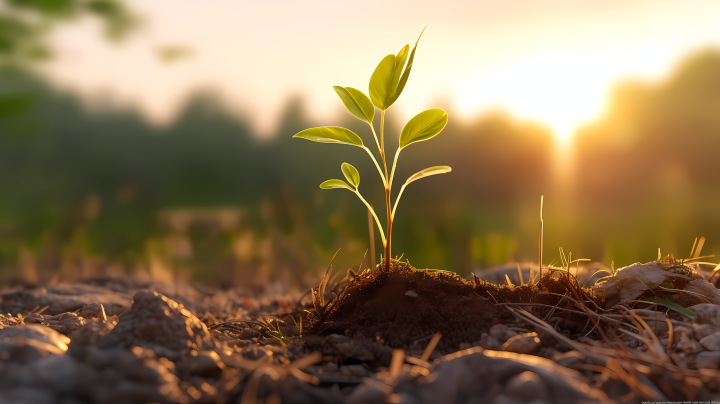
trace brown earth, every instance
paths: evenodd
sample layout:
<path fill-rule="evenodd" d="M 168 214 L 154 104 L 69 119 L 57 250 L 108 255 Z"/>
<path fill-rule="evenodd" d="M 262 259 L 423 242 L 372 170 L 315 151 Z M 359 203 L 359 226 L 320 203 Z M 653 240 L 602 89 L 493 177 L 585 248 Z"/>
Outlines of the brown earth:
<path fill-rule="evenodd" d="M 462 344 L 481 340 L 483 334 L 488 332 L 493 325 L 514 322 L 515 316 L 501 304 L 506 302 L 543 304 L 549 307 L 533 306 L 531 311 L 538 316 L 544 316 L 561 301 L 563 295 L 569 291 L 578 294 L 591 310 L 604 304 L 604 300 L 594 295 L 591 290 L 580 287 L 573 277 L 562 276 L 558 273 L 545 273 L 539 283 L 516 286 L 498 285 L 478 280 L 468 281 L 451 272 L 418 270 L 406 263 L 393 260 L 390 271 L 366 271 L 351 282 L 326 314 L 327 322 L 314 322 L 309 332 L 320 335 L 341 334 L 358 339 L 373 340 L 395 348 L 410 348 L 415 342 L 439 332 L 444 336 L 439 348 L 444 351 L 456 350 Z M 561 327 L 573 335 L 589 329 L 587 317 L 571 313 L 562 319 Z M 569 308 L 570 302 L 566 300 L 559 307 Z"/>

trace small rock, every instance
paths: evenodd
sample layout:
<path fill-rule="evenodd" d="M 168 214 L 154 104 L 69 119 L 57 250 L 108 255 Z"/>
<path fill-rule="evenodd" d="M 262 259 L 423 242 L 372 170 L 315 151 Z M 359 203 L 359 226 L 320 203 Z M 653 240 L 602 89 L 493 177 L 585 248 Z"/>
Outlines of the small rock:
<path fill-rule="evenodd" d="M 517 335 L 516 331 L 509 330 L 506 326 L 501 324 L 498 324 L 491 327 L 488 334 L 483 334 L 480 341 L 480 346 L 487 349 L 496 350 L 501 350 L 504 343 L 509 339 Z"/>
<path fill-rule="evenodd" d="M 503 343 L 509 339 L 517 335 L 515 331 L 509 329 L 504 325 L 498 324 L 491 327 L 489 333 L 491 337 L 498 341 L 502 341 Z"/>
<path fill-rule="evenodd" d="M 107 321 L 107 318 L 103 305 L 99 303 L 90 303 L 84 305 L 77 313 L 78 317 L 98 319 L 104 322 Z"/>
<path fill-rule="evenodd" d="M 700 368 L 707 368 L 713 365 L 717 367 L 720 363 L 720 352 L 714 351 L 705 351 L 700 353 L 695 357 L 696 366 Z"/>
<path fill-rule="evenodd" d="M 360 377 L 364 377 L 366 376 L 366 372 L 365 368 L 361 365 L 347 365 L 340 367 L 340 372 L 349 376 Z"/>
<path fill-rule="evenodd" d="M 709 335 L 703 338 L 699 341 L 702 346 L 707 349 L 711 351 L 720 351 L 720 332 Z"/>
<path fill-rule="evenodd" d="M 48 327 L 60 333 L 64 334 L 68 334 L 84 326 L 85 322 L 83 318 L 77 317 L 68 316 L 59 321 L 48 321 L 44 324 Z M 75 314 L 73 313 L 64 313 L 67 314 Z"/>
<path fill-rule="evenodd" d="M 716 325 L 701 323 L 692 323 L 693 332 L 695 337 L 700 340 L 710 335 L 720 331 L 720 324 Z"/>
<path fill-rule="evenodd" d="M 404 294 L 412 299 L 416 299 L 418 297 L 418 293 L 417 292 L 413 290 L 410 290 L 408 291 Z"/>
<path fill-rule="evenodd" d="M 223 369 L 225 369 L 225 365 L 221 360 L 219 355 L 213 351 L 199 351 L 201 352 L 192 351 L 190 355 L 188 355 L 186 360 L 177 362 L 176 367 L 181 374 L 188 376 L 196 376 L 206 378 L 220 379 Z"/>
<path fill-rule="evenodd" d="M 609 402 L 608 397 L 604 392 L 591 386 L 579 372 L 565 368 L 548 359 L 508 352 L 502 352 L 473 348 L 442 357 L 429 376 L 420 376 L 400 381 L 392 392 L 398 394 L 405 393 L 411 396 L 419 403 L 467 402 L 492 402 L 504 391 L 499 387 L 516 377 L 511 386 L 516 385 L 527 385 L 527 391 L 545 391 L 546 402 L 560 404 L 573 404 L 578 402 L 595 403 Z M 538 387 L 533 375 L 518 376 L 528 371 L 537 376 L 544 387 Z M 505 388 L 505 397 L 518 402 L 507 395 L 511 388 Z M 473 398 L 464 400 L 459 398 Z"/>
<path fill-rule="evenodd" d="M 342 354 L 350 358 L 354 358 L 360 360 L 364 362 L 368 362 L 373 361 L 375 357 L 370 350 L 359 344 L 354 342 L 347 342 L 343 343 L 335 344 L 335 348 Z"/>
<path fill-rule="evenodd" d="M 331 335 L 326 338 L 326 339 L 329 343 L 333 345 L 337 344 L 342 343 L 352 342 L 352 339 L 346 336 L 341 335 L 337 334 L 331 334 Z"/>
<path fill-rule="evenodd" d="M 333 362 L 329 362 L 322 367 L 323 371 L 323 373 L 333 373 L 338 372 L 338 368 L 337 364 Z"/>
<path fill-rule="evenodd" d="M 700 304 L 687 308 L 697 314 L 695 321 L 696 323 L 713 325 L 720 324 L 720 305 L 712 304 Z"/>
<path fill-rule="evenodd" d="M 547 389 L 541 378 L 536 373 L 529 371 L 525 371 L 510 378 L 505 385 L 504 389 L 506 394 L 510 397 L 518 400 L 522 402 L 532 401 L 534 399 L 547 399 Z"/>
<path fill-rule="evenodd" d="M 51 329 L 41 325 L 33 324 L 26 324 L 18 328 L 12 327 L 4 328 L 0 330 L 0 362 L 7 361 L 13 361 L 21 363 L 27 363 L 45 357 L 49 354 L 55 354 L 60 355 L 65 353 L 68 348 L 69 338 Z"/>
<path fill-rule="evenodd" d="M 246 328 L 239 332 L 238 337 L 240 339 L 244 339 L 259 338 L 261 334 L 260 333 L 259 331 L 247 328 Z"/>
<path fill-rule="evenodd" d="M 573 364 L 585 363 L 586 357 L 577 351 L 569 351 L 561 354 L 559 353 L 552 357 L 552 361 L 553 360 L 562 366 L 567 367 L 572 367 Z"/>
<path fill-rule="evenodd" d="M 531 333 L 527 333 L 510 338 L 502 347 L 503 351 L 513 352 L 523 354 L 535 354 L 540 350 L 541 346 L 540 340 L 537 333 L 533 332 Z"/>
<path fill-rule="evenodd" d="M 24 319 L 25 323 L 40 323 L 44 322 L 44 318 L 45 317 L 40 314 L 36 313 L 29 313 Z"/>
<path fill-rule="evenodd" d="M 17 387 L 12 389 L 4 390 L 2 392 L 3 403 L 17 403 L 52 404 L 56 403 L 54 395 L 52 392 L 26 387 Z"/>
<path fill-rule="evenodd" d="M 385 403 L 386 392 L 374 386 L 366 385 L 360 385 L 353 391 L 347 399 L 347 404 L 368 404 Z"/>
<path fill-rule="evenodd" d="M 676 349 L 682 350 L 683 351 L 687 353 L 688 352 L 694 348 L 695 348 L 695 346 L 692 340 L 687 333 L 683 332 L 682 332 L 680 336 L 680 338 L 676 345 Z"/>

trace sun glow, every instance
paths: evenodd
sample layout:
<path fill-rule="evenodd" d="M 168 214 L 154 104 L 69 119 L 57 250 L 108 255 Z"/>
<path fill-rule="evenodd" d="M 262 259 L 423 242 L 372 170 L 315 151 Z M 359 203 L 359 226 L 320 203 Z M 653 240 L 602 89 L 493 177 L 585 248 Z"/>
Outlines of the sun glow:
<path fill-rule="evenodd" d="M 590 121 L 601 113 L 608 90 L 616 79 L 602 54 L 582 52 L 565 52 L 561 54 L 547 55 L 518 62 L 510 67 L 491 74 L 468 78 L 469 85 L 458 92 L 458 102 L 461 113 L 470 114 L 490 108 L 502 109 L 521 119 L 531 120 L 548 126 L 556 136 L 558 146 L 562 148 L 568 146 L 578 127 Z"/>

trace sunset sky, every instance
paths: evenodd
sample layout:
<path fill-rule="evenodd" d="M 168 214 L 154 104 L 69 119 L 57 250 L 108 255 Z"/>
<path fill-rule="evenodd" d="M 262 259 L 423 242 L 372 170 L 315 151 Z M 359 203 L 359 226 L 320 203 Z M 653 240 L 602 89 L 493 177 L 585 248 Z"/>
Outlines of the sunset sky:
<path fill-rule="evenodd" d="M 601 115 L 611 85 L 623 79 L 657 80 L 668 74 L 681 58 L 698 49 L 720 45 L 720 2 L 710 0 L 678 1 L 560 0 L 442 1 L 349 1 L 135 0 L 128 3 L 145 19 L 144 27 L 119 46 L 111 46 L 96 33 L 97 28 L 87 21 L 60 29 L 54 40 L 59 49 L 58 58 L 44 69 L 57 85 L 83 94 L 94 106 L 99 98 L 112 104 L 140 109 L 156 123 L 169 122 L 191 93 L 199 89 L 214 89 L 232 110 L 240 112 L 263 135 L 271 134 L 290 95 L 300 95 L 306 100 L 311 117 L 333 125 L 343 108 L 331 86 L 353 86 L 367 93 L 368 81 L 377 63 L 388 53 L 397 53 L 404 44 L 413 44 L 423 27 L 428 26 L 421 40 L 408 86 L 390 112 L 406 119 L 428 107 L 446 107 L 457 111 L 462 119 L 487 110 L 504 109 L 517 118 L 543 123 L 553 129 L 560 140 L 567 141 L 574 128 Z M 181 46 L 190 50 L 189 57 L 169 63 L 158 57 L 158 48 Z"/>

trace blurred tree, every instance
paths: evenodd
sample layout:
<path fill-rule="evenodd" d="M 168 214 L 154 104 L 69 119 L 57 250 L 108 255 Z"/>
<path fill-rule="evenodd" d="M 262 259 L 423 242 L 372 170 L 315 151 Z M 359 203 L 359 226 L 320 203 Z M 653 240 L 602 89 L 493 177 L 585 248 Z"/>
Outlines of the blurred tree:
<path fill-rule="evenodd" d="M 120 2 L 116 0 L 0 0 L 0 66 L 10 63 L 24 63 L 47 59 L 52 56 L 52 51 L 47 42 L 48 36 L 57 25 L 73 21 L 86 16 L 91 16 L 97 19 L 102 23 L 106 36 L 112 40 L 120 39 L 130 31 L 137 23 L 136 17 Z"/>
<path fill-rule="evenodd" d="M 90 16 L 100 21 L 109 40 L 118 40 L 125 36 L 137 23 L 137 18 L 118 0 L 0 0 L 0 70 L 17 69 L 22 70 L 33 64 L 51 58 L 53 53 L 48 43 L 48 37 L 56 26 Z M 0 90 L 0 133 L 25 133 L 32 132 L 33 123 L 21 117 L 35 104 L 33 94 L 24 91 L 20 91 L 13 86 L 2 86 Z"/>

